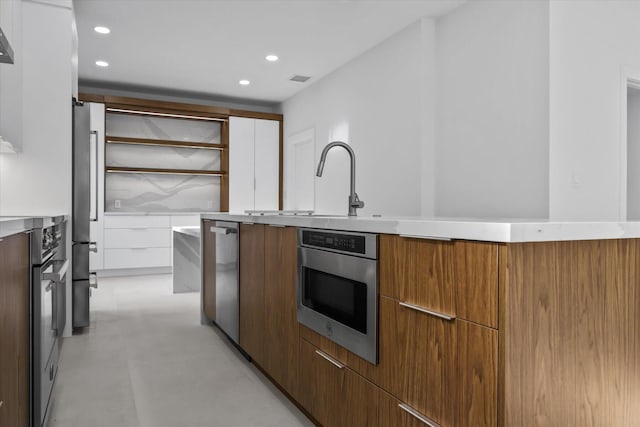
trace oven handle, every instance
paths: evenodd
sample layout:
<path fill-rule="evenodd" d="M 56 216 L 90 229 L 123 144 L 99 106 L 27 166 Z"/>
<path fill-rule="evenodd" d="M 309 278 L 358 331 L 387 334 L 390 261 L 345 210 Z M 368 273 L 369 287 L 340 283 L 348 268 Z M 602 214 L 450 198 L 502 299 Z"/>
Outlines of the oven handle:
<path fill-rule="evenodd" d="M 340 369 L 343 369 L 345 366 L 332 357 L 325 353 L 320 350 L 315 350 L 316 355 L 317 354 L 328 361 L 335 366 Z"/>
<path fill-rule="evenodd" d="M 57 283 L 62 283 L 65 276 L 67 272 L 69 265 L 69 260 L 65 260 L 60 268 L 57 272 L 47 273 L 42 273 L 42 280 L 50 280 Z M 55 261 L 54 264 L 60 264 L 62 261 Z"/>

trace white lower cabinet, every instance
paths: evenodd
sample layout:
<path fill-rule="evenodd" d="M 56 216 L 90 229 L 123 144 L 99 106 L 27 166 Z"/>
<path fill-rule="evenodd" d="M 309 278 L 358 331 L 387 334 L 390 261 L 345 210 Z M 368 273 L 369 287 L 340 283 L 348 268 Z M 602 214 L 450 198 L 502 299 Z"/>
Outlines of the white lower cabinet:
<path fill-rule="evenodd" d="M 103 239 L 102 244 L 104 248 L 103 270 L 158 268 L 168 268 L 172 266 L 172 226 L 199 226 L 200 220 L 200 215 L 113 215 L 105 214 L 104 219 Z"/>
<path fill-rule="evenodd" d="M 168 247 L 164 248 L 140 248 L 118 249 L 105 249 L 105 267 L 108 269 L 124 269 L 166 267 L 171 266 L 171 249 Z"/>

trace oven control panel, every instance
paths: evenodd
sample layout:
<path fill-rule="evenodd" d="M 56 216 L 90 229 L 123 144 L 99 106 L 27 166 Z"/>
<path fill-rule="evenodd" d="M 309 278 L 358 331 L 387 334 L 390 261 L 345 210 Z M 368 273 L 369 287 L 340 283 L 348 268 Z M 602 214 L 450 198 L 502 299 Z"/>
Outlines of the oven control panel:
<path fill-rule="evenodd" d="M 299 243 L 303 246 L 332 251 L 357 255 L 373 258 L 376 258 L 376 236 L 364 233 L 344 233 L 310 229 L 301 229 Z"/>

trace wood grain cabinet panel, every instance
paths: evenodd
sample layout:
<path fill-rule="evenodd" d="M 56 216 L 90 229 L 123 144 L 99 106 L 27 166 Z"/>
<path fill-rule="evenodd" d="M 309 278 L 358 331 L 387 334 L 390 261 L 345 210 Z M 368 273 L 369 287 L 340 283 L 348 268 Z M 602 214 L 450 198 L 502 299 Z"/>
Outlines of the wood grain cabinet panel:
<path fill-rule="evenodd" d="M 0 426 L 26 427 L 28 423 L 29 407 L 29 276 L 29 239 L 27 235 L 22 233 L 0 239 L 0 403 Z"/>
<path fill-rule="evenodd" d="M 499 244 L 483 242 L 463 241 L 454 241 L 454 285 L 456 289 L 456 313 L 457 317 L 494 328 L 498 328 L 498 254 Z"/>
<path fill-rule="evenodd" d="M 498 334 L 496 330 L 461 320 L 456 320 L 457 336 L 457 354 L 458 376 L 456 381 L 458 396 L 455 403 L 457 411 L 456 418 L 456 425 L 460 427 L 469 426 L 488 427 L 497 425 L 497 382 L 498 363 L 497 356 Z"/>
<path fill-rule="evenodd" d="M 404 410 L 400 407 L 403 403 L 391 395 L 382 390 L 381 389 L 379 396 L 379 403 L 378 414 L 379 420 L 378 427 L 424 427 L 430 425 L 423 421 L 424 415 L 410 407 L 404 406 L 408 410 Z"/>
<path fill-rule="evenodd" d="M 300 377 L 301 381 L 300 398 L 300 403 L 322 426 L 329 427 L 378 426 L 378 409 L 379 389 L 373 384 L 363 378 L 348 368 L 340 360 L 331 360 L 327 354 L 323 355 L 322 351 L 303 339 L 300 343 Z"/>
<path fill-rule="evenodd" d="M 201 228 L 202 238 L 202 252 L 201 256 L 202 270 L 202 291 L 203 311 L 209 320 L 214 321 L 216 317 L 216 268 L 215 264 L 216 254 L 216 246 L 215 233 L 209 230 L 214 225 L 214 221 L 208 220 L 203 220 Z"/>
<path fill-rule="evenodd" d="M 454 244 L 449 242 L 385 235 L 381 235 L 379 240 L 380 244 L 379 252 L 380 256 L 380 294 L 441 313 L 455 316 L 455 290 L 453 285 L 454 267 Z"/>
<path fill-rule="evenodd" d="M 265 244 L 265 281 L 264 285 L 265 293 L 265 323 L 264 346 L 264 362 L 263 367 L 268 374 L 296 400 L 298 392 L 298 374 L 299 328 L 297 318 L 296 286 L 297 266 L 297 229 L 292 227 L 282 227 L 266 226 L 264 234 Z"/>
<path fill-rule="evenodd" d="M 264 362 L 265 307 L 264 281 L 265 253 L 264 231 L 265 226 L 260 224 L 240 224 L 240 240 L 239 255 L 240 259 L 239 296 L 240 305 L 239 324 L 239 344 L 253 359 L 258 365 L 262 366 Z"/>
<path fill-rule="evenodd" d="M 380 294 L 395 299 L 452 317 L 457 317 L 496 328 L 498 324 L 498 244 L 492 243 L 465 241 L 452 242 L 387 235 L 380 235 Z"/>

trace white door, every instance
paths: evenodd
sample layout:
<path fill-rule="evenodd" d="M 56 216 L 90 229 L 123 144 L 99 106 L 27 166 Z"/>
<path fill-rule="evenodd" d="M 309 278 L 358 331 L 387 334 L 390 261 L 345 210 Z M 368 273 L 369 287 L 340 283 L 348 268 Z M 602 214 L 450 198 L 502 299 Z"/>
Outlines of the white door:
<path fill-rule="evenodd" d="M 254 148 L 255 120 L 246 118 L 234 117 L 229 117 L 229 212 L 238 213 L 244 213 L 245 210 L 254 210 Z"/>
<path fill-rule="evenodd" d="M 254 205 L 256 210 L 279 210 L 279 142 L 280 122 L 271 120 L 255 120 L 255 201 Z"/>

